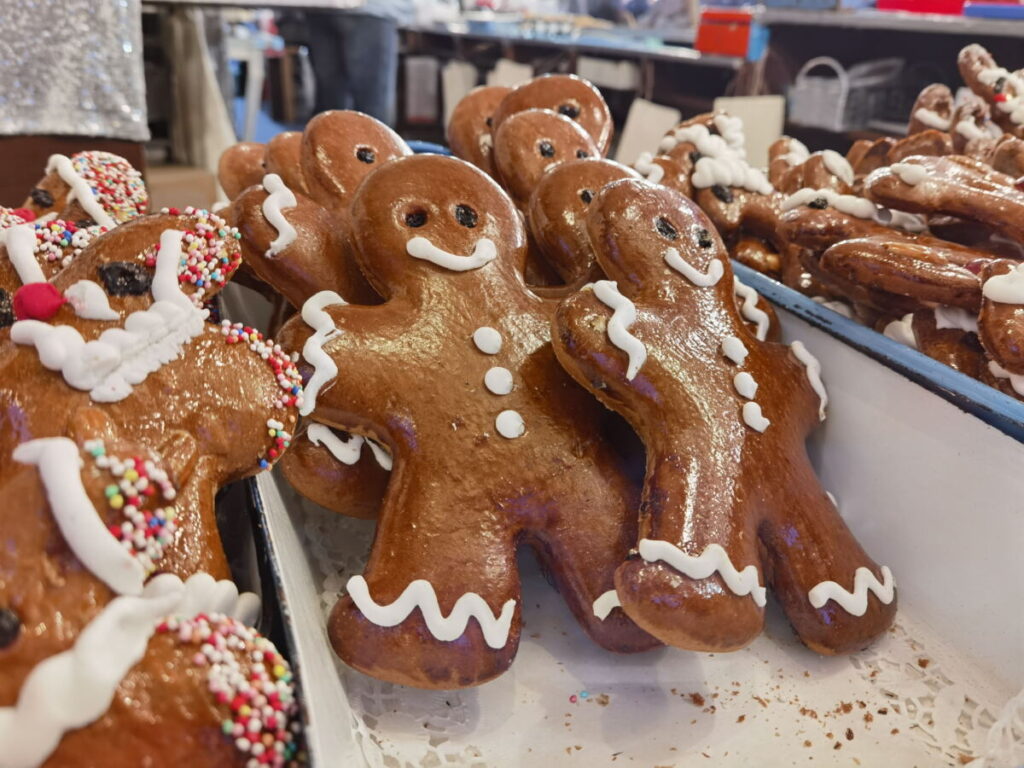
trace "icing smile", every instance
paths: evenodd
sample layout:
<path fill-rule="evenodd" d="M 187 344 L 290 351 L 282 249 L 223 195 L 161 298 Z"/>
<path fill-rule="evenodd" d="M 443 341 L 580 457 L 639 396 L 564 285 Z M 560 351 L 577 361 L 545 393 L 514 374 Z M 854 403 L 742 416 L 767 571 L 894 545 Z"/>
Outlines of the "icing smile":
<path fill-rule="evenodd" d="M 472 254 L 468 256 L 459 256 L 439 248 L 425 237 L 418 236 L 409 240 L 406 247 L 407 253 L 414 258 L 429 261 L 443 268 L 458 272 L 472 270 L 482 267 L 495 259 L 497 255 L 497 250 L 493 241 L 488 238 L 482 238 L 478 240 Z"/>

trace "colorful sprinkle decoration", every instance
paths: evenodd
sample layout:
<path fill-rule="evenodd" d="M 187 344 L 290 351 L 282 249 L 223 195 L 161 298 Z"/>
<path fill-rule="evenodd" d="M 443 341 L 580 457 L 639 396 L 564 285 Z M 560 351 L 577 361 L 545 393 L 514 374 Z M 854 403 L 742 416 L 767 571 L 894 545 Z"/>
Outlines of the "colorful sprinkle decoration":
<path fill-rule="evenodd" d="M 153 573 L 167 546 L 173 543 L 176 526 L 176 508 L 171 504 L 153 509 L 146 509 L 155 499 L 158 489 L 162 500 L 172 502 L 176 496 L 176 490 L 165 471 L 157 467 L 152 461 L 137 457 L 122 459 L 108 454 L 103 440 L 95 439 L 84 442 L 84 448 L 94 460 L 97 467 L 108 471 L 116 481 L 105 487 L 105 497 L 110 508 L 121 512 L 125 519 L 123 523 L 109 525 L 110 532 L 142 564 L 147 575 Z"/>
<path fill-rule="evenodd" d="M 37 242 L 35 253 L 41 262 L 50 263 L 60 261 L 59 267 L 67 267 L 95 237 L 106 232 L 107 228 L 97 225 L 86 227 L 78 227 L 75 223 L 59 220 L 54 220 L 47 222 L 34 224 Z"/>
<path fill-rule="evenodd" d="M 253 629 L 236 620 L 220 614 L 200 614 L 190 619 L 170 618 L 158 625 L 156 633 L 174 635 L 180 644 L 196 646 L 197 650 L 192 659 L 194 666 L 208 668 L 207 677 L 208 690 L 227 711 L 221 729 L 224 736 L 232 740 L 239 751 L 250 756 L 246 763 L 247 768 L 266 766 L 277 768 L 297 766 L 306 761 L 300 750 L 298 711 L 292 672 L 288 663 L 270 642 Z"/>
<path fill-rule="evenodd" d="M 122 223 L 147 212 L 148 195 L 140 173 L 121 157 L 107 152 L 87 151 L 74 154 L 70 159 L 75 172 L 87 182 L 97 201 L 116 222 Z"/>

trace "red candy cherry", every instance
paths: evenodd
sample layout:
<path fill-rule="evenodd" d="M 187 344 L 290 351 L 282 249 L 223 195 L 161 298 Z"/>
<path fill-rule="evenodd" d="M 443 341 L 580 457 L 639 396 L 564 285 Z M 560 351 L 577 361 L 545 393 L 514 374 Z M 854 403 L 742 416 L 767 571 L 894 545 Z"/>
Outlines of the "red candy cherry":
<path fill-rule="evenodd" d="M 13 306 L 15 317 L 19 320 L 33 319 L 44 321 L 51 319 L 67 301 L 51 283 L 41 282 L 43 283 L 32 283 L 24 285 L 17 290 L 13 298 Z"/>
<path fill-rule="evenodd" d="M 35 212 L 27 208 L 18 208 L 13 210 L 13 214 L 17 216 L 26 222 L 31 222 L 35 220 L 36 216 Z"/>

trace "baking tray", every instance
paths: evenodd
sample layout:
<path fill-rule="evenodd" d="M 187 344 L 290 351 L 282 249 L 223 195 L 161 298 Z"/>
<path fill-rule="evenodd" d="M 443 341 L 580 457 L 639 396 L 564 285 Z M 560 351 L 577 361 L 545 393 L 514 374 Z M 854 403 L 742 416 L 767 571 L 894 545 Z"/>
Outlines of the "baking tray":
<path fill-rule="evenodd" d="M 1017 403 L 953 372 L 798 296 L 785 296 L 760 276 L 738 269 L 742 277 L 777 302 L 785 339 L 802 339 L 822 363 L 830 397 L 829 418 L 809 445 L 824 486 L 835 494 L 845 518 L 875 559 L 892 567 L 901 594 L 897 625 L 871 649 L 851 657 L 823 658 L 799 646 L 776 606 L 769 604 L 766 632 L 750 648 L 731 654 L 695 654 L 668 648 L 629 657 L 606 653 L 586 639 L 530 558 L 522 559 L 524 636 L 512 670 L 489 684 L 462 691 L 423 691 L 375 681 L 336 661 L 325 636 L 325 617 L 349 577 L 359 572 L 372 540 L 373 522 L 341 517 L 302 500 L 273 474 L 262 474 L 252 483 L 255 505 L 284 609 L 285 627 L 303 693 L 310 755 L 315 766 L 516 766 L 524 764 L 597 766 L 770 765 L 956 766 L 974 756 L 973 767 L 998 768 L 1024 763 L 1012 744 L 1011 716 L 1024 712 L 1024 704 L 1011 698 L 1024 686 L 1024 514 L 1024 447 L 1014 426 Z M 952 380 L 923 387 L 914 382 Z"/>

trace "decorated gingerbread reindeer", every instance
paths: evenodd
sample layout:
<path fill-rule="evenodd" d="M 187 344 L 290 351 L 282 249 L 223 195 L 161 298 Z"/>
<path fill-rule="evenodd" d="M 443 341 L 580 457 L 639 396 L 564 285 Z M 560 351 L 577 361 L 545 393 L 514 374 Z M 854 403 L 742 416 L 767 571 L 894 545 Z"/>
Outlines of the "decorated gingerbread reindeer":
<path fill-rule="evenodd" d="M 603 612 L 613 590 L 612 575 L 635 536 L 635 487 L 601 434 L 601 407 L 566 375 L 554 358 L 549 339 L 552 306 L 527 290 L 522 278 L 526 234 L 512 200 L 487 176 L 462 160 L 422 154 L 393 161 L 366 179 L 356 194 L 352 217 L 360 267 L 387 302 L 373 307 L 350 306 L 330 290 L 311 297 L 282 337 L 302 348 L 305 361 L 312 366 L 303 413 L 319 421 L 387 444 L 395 462 L 380 514 L 374 546 L 364 573 L 351 578 L 328 623 L 334 650 L 350 665 L 382 679 L 424 687 L 462 687 L 482 683 L 505 671 L 515 655 L 523 619 L 515 554 L 517 542 L 531 543 L 585 630 L 602 646 L 617 651 L 637 651 L 657 644 L 619 611 Z"/>
<path fill-rule="evenodd" d="M 871 561 L 849 531 L 828 494 L 821 489 L 805 450 L 806 437 L 825 417 L 827 401 L 819 364 L 799 341 L 789 346 L 761 341 L 745 326 L 732 300 L 732 275 L 726 250 L 704 214 L 680 194 L 665 187 L 627 180 L 610 184 L 595 200 L 588 217 L 588 232 L 598 260 L 609 278 L 565 300 L 557 312 L 553 343 L 559 360 L 578 382 L 630 421 L 646 445 L 648 462 L 636 548 L 616 572 L 616 594 L 626 614 L 665 643 L 692 650 L 718 651 L 742 648 L 760 633 L 768 589 L 775 595 L 803 642 L 816 651 L 832 654 L 860 650 L 891 625 L 896 607 L 892 573 Z"/>

